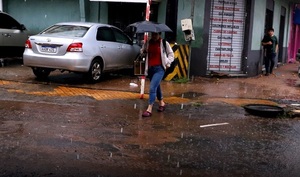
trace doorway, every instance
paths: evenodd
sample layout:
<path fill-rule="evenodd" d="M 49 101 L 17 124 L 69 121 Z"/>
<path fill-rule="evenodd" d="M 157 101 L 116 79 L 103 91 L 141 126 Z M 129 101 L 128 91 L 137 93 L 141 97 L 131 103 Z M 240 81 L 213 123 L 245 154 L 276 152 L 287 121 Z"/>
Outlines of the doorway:
<path fill-rule="evenodd" d="M 146 3 L 133 3 L 113 2 L 109 2 L 108 7 L 108 23 L 117 27 L 123 30 L 130 24 L 139 21 L 141 21 L 145 20 L 145 15 Z M 158 4 L 153 3 L 152 5 L 151 3 L 151 10 L 150 21 L 157 21 L 158 11 Z"/>
<path fill-rule="evenodd" d="M 285 62 L 284 57 L 283 50 L 284 52 L 284 46 L 283 48 L 284 41 L 284 37 L 285 25 L 286 9 L 287 8 L 281 7 L 281 14 L 280 21 L 279 38 L 279 44 L 278 44 L 279 46 L 278 61 L 279 64 Z"/>
<path fill-rule="evenodd" d="M 273 28 L 273 21 L 274 11 L 273 13 L 274 9 L 274 0 L 267 0 L 267 7 L 265 17 L 265 25 L 264 29 L 265 31 L 265 35 L 267 35 L 267 31 L 268 29 Z M 266 69 L 265 68 L 265 63 L 264 56 L 263 54 L 261 60 L 262 66 L 262 70 Z M 263 51 L 262 54 L 264 53 Z"/>
<path fill-rule="evenodd" d="M 178 0 L 168 0 L 167 2 L 166 19 L 166 25 L 170 27 L 171 28 L 173 32 L 167 32 L 165 33 L 165 37 L 167 41 L 172 42 L 176 41 L 177 31 L 177 25 L 178 7 Z"/>
<path fill-rule="evenodd" d="M 273 28 L 273 10 L 267 9 L 266 9 L 265 24 L 265 32 L 267 35 L 267 30 L 271 28 Z"/>

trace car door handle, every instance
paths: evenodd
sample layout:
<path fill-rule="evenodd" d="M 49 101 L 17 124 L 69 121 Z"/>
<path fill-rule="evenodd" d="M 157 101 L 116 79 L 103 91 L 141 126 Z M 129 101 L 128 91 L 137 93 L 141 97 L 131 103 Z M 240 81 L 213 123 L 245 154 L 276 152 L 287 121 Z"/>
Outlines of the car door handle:
<path fill-rule="evenodd" d="M 118 49 L 122 49 L 122 46 L 118 46 Z"/>
<path fill-rule="evenodd" d="M 99 47 L 101 48 L 105 48 L 107 47 L 103 45 L 101 46 Z"/>
<path fill-rule="evenodd" d="M 2 34 L 4 37 L 11 37 L 11 35 L 6 33 Z"/>

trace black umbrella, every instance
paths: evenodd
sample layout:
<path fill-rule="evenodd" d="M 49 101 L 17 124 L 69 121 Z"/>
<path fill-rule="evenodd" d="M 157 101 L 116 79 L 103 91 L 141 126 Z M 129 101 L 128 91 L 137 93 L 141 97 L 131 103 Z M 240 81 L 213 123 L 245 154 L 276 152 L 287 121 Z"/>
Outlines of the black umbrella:
<path fill-rule="evenodd" d="M 127 29 L 130 29 L 130 27 L 134 27 L 135 29 L 135 33 L 138 33 L 153 32 L 157 33 L 162 32 L 172 32 L 172 31 L 167 25 L 160 23 L 149 21 L 139 21 L 141 22 L 136 22 L 131 24 L 127 26 Z"/>

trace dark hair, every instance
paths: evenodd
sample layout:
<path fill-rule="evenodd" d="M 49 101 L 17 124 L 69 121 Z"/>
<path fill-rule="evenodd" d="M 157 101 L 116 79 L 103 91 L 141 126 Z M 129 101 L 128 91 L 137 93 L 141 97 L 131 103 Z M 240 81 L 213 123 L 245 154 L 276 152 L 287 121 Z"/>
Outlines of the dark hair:
<path fill-rule="evenodd" d="M 270 31 L 274 32 L 274 28 L 268 28 L 268 30 L 266 31 L 270 32 Z"/>
<path fill-rule="evenodd" d="M 161 32 L 152 32 L 153 35 L 153 33 L 156 34 L 161 35 Z"/>

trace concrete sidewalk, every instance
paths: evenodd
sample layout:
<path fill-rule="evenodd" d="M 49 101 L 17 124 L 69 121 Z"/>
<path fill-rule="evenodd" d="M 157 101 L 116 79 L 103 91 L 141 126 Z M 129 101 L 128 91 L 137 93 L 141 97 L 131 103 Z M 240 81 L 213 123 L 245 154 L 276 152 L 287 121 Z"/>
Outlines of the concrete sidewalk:
<path fill-rule="evenodd" d="M 264 101 L 276 101 L 278 104 L 286 100 L 297 102 L 300 98 L 299 85 L 300 83 L 297 75 L 298 63 L 283 65 L 275 69 L 273 75 L 267 76 L 261 75 L 249 78 L 239 77 L 194 77 L 189 83 L 178 83 L 171 81 L 162 81 L 162 87 L 164 96 L 167 102 L 177 104 L 185 104 L 188 102 L 202 102 L 221 101 L 239 105 L 259 100 Z M 112 75 L 95 84 L 86 84 L 84 78 L 77 74 L 69 73 L 63 74 L 58 71 L 51 73 L 48 81 L 44 82 L 37 81 L 30 68 L 19 65 L 11 65 L 1 68 L 0 83 L 12 91 L 28 94 L 55 96 L 87 96 L 92 97 L 97 100 L 106 99 L 136 99 L 140 99 L 140 81 L 137 76 L 119 75 Z M 146 79 L 144 100 L 148 98 L 149 80 Z M 51 86 L 44 90 L 38 84 L 48 84 Z M 25 86 L 21 84 L 30 84 L 33 86 Z M 50 87 L 53 91 L 48 91 Z M 134 82 L 135 86 L 130 84 Z"/>

